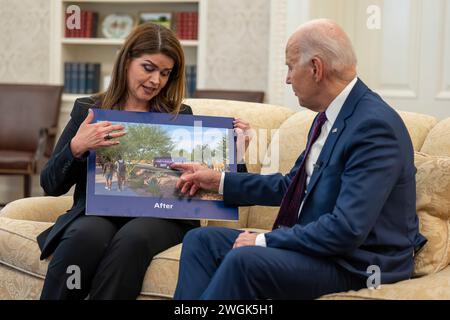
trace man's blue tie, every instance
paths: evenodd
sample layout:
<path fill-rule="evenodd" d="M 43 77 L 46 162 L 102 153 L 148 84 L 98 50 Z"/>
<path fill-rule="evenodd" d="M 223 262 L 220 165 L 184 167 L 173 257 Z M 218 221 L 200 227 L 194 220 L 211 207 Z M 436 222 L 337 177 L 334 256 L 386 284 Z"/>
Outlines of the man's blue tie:
<path fill-rule="evenodd" d="M 278 215 L 273 226 L 273 230 L 281 226 L 291 227 L 297 223 L 299 209 L 304 197 L 306 186 L 307 175 L 306 173 L 305 166 L 308 155 L 312 146 L 319 136 L 323 125 L 327 120 L 325 112 L 321 112 L 317 117 L 305 150 L 303 159 L 296 174 L 290 184 L 287 191 L 283 197 Z"/>

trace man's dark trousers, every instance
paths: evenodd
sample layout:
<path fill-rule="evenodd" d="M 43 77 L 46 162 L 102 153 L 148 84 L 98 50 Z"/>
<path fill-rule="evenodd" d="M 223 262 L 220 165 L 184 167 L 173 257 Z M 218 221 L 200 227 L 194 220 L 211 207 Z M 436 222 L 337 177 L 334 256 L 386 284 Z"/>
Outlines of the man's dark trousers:
<path fill-rule="evenodd" d="M 183 249 L 181 259 L 179 279 L 174 298 L 183 300 L 206 299 L 220 300 L 237 299 L 313 299 L 329 293 L 359 289 L 365 286 L 366 280 L 347 271 L 332 261 L 329 257 L 325 259 L 310 256 L 297 252 L 288 250 L 255 246 L 248 246 L 232 249 L 235 240 L 242 231 L 218 227 L 207 227 L 192 230 L 188 232 L 183 241 Z"/>

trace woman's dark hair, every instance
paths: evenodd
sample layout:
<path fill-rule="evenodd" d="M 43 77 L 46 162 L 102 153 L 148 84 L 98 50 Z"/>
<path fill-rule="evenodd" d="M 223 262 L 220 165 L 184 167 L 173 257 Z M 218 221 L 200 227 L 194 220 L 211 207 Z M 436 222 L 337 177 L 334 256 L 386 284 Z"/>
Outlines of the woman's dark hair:
<path fill-rule="evenodd" d="M 185 92 L 185 62 L 184 53 L 181 44 L 172 31 L 160 25 L 149 22 L 137 26 L 127 38 L 119 52 L 112 72 L 110 85 L 105 92 L 99 94 L 97 97 L 100 101 L 101 108 L 106 109 L 115 109 L 122 110 L 128 97 L 127 72 L 127 66 L 130 59 L 134 59 L 146 54 L 154 54 L 161 53 L 171 58 L 174 62 L 174 66 L 170 74 L 168 82 L 162 90 L 149 103 L 150 110 L 178 114 Z"/>

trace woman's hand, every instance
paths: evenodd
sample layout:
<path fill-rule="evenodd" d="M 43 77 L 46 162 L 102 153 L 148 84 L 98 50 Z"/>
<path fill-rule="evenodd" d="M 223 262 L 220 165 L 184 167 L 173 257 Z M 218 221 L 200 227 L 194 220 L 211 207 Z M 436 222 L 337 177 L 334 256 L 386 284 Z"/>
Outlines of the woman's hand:
<path fill-rule="evenodd" d="M 71 140 L 70 147 L 73 155 L 78 158 L 81 158 L 84 153 L 90 150 L 95 150 L 99 148 L 112 146 L 120 143 L 119 141 L 111 139 L 122 137 L 127 133 L 119 130 L 124 130 L 124 125 L 112 125 L 109 121 L 105 121 L 94 123 L 90 123 L 93 121 L 94 115 L 93 111 L 89 108 L 89 112 L 86 118 L 80 126 L 76 134 Z"/>
<path fill-rule="evenodd" d="M 233 124 L 234 126 L 237 137 L 236 143 L 237 151 L 237 157 L 238 163 L 242 163 L 243 161 L 244 156 L 245 152 L 246 151 L 253 136 L 253 132 L 249 123 L 239 118 L 234 118 Z"/>

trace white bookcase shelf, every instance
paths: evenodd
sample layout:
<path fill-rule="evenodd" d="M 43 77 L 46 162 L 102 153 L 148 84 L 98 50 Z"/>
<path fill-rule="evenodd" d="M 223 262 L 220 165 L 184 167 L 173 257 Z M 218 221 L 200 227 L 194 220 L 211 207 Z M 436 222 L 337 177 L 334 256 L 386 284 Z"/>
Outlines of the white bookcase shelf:
<path fill-rule="evenodd" d="M 124 39 L 118 39 L 98 38 L 62 38 L 61 41 L 62 44 L 85 45 L 114 45 L 119 46 L 123 44 L 124 43 Z M 198 46 L 199 42 L 198 40 L 180 40 L 182 46 L 187 47 L 194 47 Z"/>
<path fill-rule="evenodd" d="M 100 27 L 105 16 L 113 13 L 128 14 L 137 19 L 138 13 L 145 12 L 168 12 L 197 11 L 199 15 L 198 32 L 198 40 L 180 40 L 185 52 L 186 65 L 197 65 L 197 86 L 202 80 L 205 60 L 207 0 L 77 0 L 51 0 L 51 43 L 50 58 L 52 62 L 50 72 L 51 82 L 57 84 L 64 84 L 64 62 L 73 62 L 101 63 L 100 91 L 104 90 L 103 83 L 104 76 L 110 76 L 118 49 L 124 43 L 124 39 L 111 39 L 103 37 Z M 66 8 L 70 5 L 78 5 L 81 10 L 95 11 L 99 13 L 97 33 L 98 38 L 71 38 L 65 37 L 65 28 Z M 60 128 L 66 124 L 74 101 L 78 98 L 90 94 L 74 94 L 64 93 L 62 99 L 62 109 L 60 123 Z"/>
<path fill-rule="evenodd" d="M 198 3 L 203 0 L 124 0 L 80 0 L 76 1 L 68 0 L 62 0 L 63 3 L 68 3 L 72 4 L 76 2 L 77 3 L 174 3 L 178 4 L 189 3 Z"/>
<path fill-rule="evenodd" d="M 72 103 L 78 98 L 87 95 L 75 94 L 64 93 L 62 97 L 62 101 L 65 103 Z"/>

